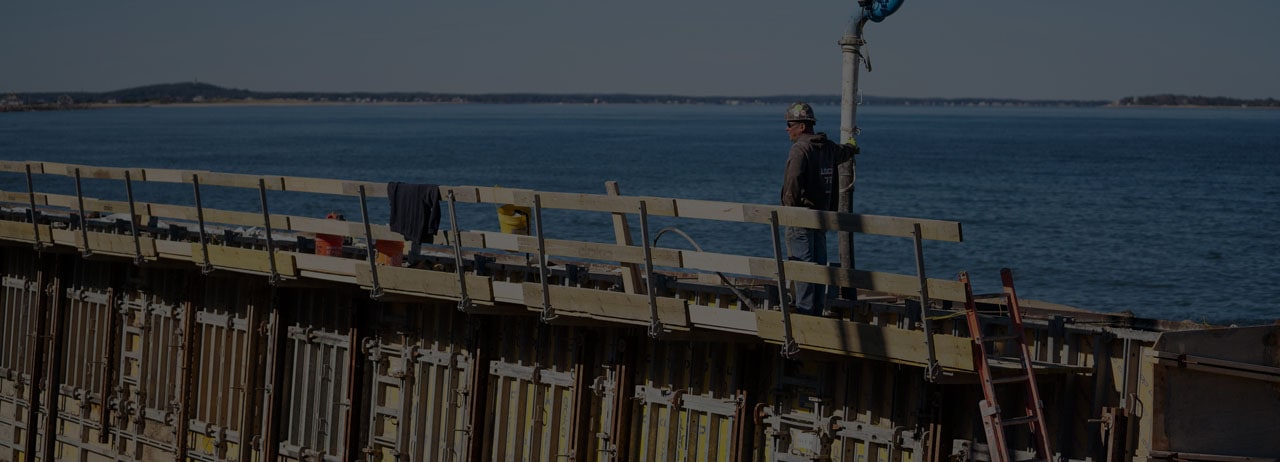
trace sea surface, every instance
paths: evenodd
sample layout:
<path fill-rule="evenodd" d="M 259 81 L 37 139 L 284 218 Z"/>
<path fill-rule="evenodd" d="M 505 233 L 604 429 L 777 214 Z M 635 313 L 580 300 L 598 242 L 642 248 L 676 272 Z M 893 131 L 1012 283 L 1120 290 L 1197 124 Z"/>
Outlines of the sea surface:
<path fill-rule="evenodd" d="M 1245 324 L 1276 322 L 1280 312 L 1280 111 L 1216 109 L 901 107 L 862 106 L 858 113 L 861 129 L 855 201 L 856 213 L 953 220 L 963 223 L 963 243 L 927 242 L 924 251 L 929 277 L 950 279 L 967 270 L 979 292 L 998 292 L 1000 267 L 1012 268 L 1021 296 L 1098 311 L 1127 311 L 1150 318 Z M 51 161 L 107 166 L 168 168 L 349 179 L 508 187 L 603 194 L 605 180 L 618 181 L 624 194 L 776 204 L 788 145 L 780 106 L 550 105 L 406 105 L 402 106 L 191 106 L 0 114 L 0 159 Z M 773 250 L 768 226 L 655 218 L 653 228 L 678 227 L 708 251 L 769 256 Z M 858 268 L 915 275 L 913 243 L 908 239 L 857 235 L 856 258 Z M 550 211 L 543 231 L 549 238 L 612 241 L 608 214 Z M 271 193 L 271 212 L 318 216 L 334 210 L 359 220 L 359 202 L 351 197 Z M 257 212 L 257 192 L 208 187 L 204 193 L 205 206 Z M 136 185 L 138 200 L 193 205 L 189 185 Z M 466 229 L 498 229 L 492 205 L 459 207 L 459 225 Z M 86 195 L 123 201 L 121 183 L 85 180 Z M 74 194 L 71 179 L 37 175 L 36 189 Z M 818 107 L 819 131 L 839 133 L 838 107 Z M 0 190 L 26 191 L 24 176 L 0 173 Z M 370 212 L 375 221 L 386 222 L 386 201 L 374 200 Z M 669 232 L 657 245 L 690 248 L 684 239 Z"/>

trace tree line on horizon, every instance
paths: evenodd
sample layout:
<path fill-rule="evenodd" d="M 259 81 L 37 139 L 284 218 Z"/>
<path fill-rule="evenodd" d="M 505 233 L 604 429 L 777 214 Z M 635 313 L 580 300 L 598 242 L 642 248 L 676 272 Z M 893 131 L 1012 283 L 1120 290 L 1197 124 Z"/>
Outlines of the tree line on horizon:
<path fill-rule="evenodd" d="M 1161 94 L 1138 97 L 1126 97 L 1119 100 L 1118 105 L 1123 106 L 1199 106 L 1222 107 L 1259 107 L 1280 108 L 1280 100 L 1273 98 L 1247 100 L 1223 97 L 1192 96 L 1169 94 Z"/>
<path fill-rule="evenodd" d="M 276 92 L 226 88 L 206 83 L 191 82 L 150 85 L 107 92 L 51 92 L 11 93 L 0 99 L 0 110 L 77 108 L 89 105 L 203 103 L 270 101 L 336 103 L 448 103 L 541 104 L 552 103 L 577 104 L 699 104 L 722 105 L 759 104 L 785 104 L 797 101 L 807 101 L 816 105 L 840 105 L 840 95 L 783 95 L 747 97 L 713 96 L 651 95 L 616 93 L 549 94 L 541 93 L 502 93 L 480 94 L 415 92 Z M 1027 100 L 1000 98 L 919 98 L 866 96 L 863 104 L 893 106 L 1014 106 L 1047 107 L 1154 106 L 1280 107 L 1280 102 L 1273 98 L 1255 100 L 1166 94 L 1123 98 L 1117 101 L 1095 100 Z"/>

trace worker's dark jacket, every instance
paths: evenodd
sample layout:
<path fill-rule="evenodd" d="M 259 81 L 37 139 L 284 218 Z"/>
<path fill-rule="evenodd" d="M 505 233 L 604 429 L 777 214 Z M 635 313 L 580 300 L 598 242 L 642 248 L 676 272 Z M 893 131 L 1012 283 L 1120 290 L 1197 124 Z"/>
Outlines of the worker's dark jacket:
<path fill-rule="evenodd" d="M 835 211 L 838 204 L 836 165 L 852 153 L 851 150 L 828 139 L 824 133 L 807 133 L 799 136 L 791 147 L 785 171 L 781 195 L 781 204 L 785 206 L 798 206 L 818 210 Z"/>

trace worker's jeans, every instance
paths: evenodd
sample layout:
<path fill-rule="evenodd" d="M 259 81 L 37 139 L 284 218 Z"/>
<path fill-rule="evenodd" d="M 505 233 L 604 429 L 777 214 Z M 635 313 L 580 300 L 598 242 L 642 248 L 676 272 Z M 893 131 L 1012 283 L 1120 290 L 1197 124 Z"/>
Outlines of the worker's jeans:
<path fill-rule="evenodd" d="M 785 231 L 785 237 L 789 259 L 810 262 L 825 266 L 828 262 L 825 231 L 805 228 L 787 227 Z M 796 312 L 803 314 L 821 315 L 825 307 L 826 291 L 826 285 L 796 282 L 796 298 L 795 302 Z"/>

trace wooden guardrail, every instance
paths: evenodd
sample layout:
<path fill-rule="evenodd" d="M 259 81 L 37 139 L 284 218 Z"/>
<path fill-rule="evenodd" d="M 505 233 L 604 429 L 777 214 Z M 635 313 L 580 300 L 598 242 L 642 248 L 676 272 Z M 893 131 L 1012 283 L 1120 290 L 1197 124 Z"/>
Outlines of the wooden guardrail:
<path fill-rule="evenodd" d="M 683 331 L 691 325 L 687 302 L 650 295 L 589 293 L 607 292 L 530 283 L 513 284 L 469 274 L 374 266 L 357 260 L 273 250 L 269 259 L 259 250 L 217 246 L 156 240 L 143 236 L 87 232 L 5 220 L 0 223 L 0 237 L 27 242 L 75 246 L 82 250 L 134 258 L 140 262 L 160 258 L 187 259 L 197 264 L 286 278 L 307 277 L 358 283 L 376 291 L 453 298 L 483 305 L 514 303 L 543 310 L 544 315 L 565 314 Z M 28 175 L 30 191 L 0 191 L 0 202 L 60 210 L 69 215 L 94 212 L 130 214 L 135 225 L 153 217 L 216 226 L 260 227 L 271 233 L 289 232 L 340 235 L 357 241 L 378 240 L 403 241 L 403 237 L 381 224 L 219 209 L 208 204 L 198 207 L 133 201 L 111 201 L 77 195 L 61 195 L 36 191 L 33 175 L 50 175 L 83 179 L 218 186 L 261 190 L 278 191 L 361 197 L 361 201 L 388 196 L 386 183 L 280 176 L 267 176 L 188 170 L 101 167 L 59 163 L 0 161 L 0 171 Z M 628 245 L 552 239 L 484 231 L 441 232 L 437 240 L 455 248 L 517 252 L 702 272 L 723 272 L 777 281 L 780 267 L 787 281 L 809 282 L 917 297 L 964 302 L 966 294 L 961 282 L 898 274 L 832 267 L 790 260 L 654 247 L 647 243 Z M 607 213 L 606 221 L 619 214 L 668 217 L 800 227 L 909 238 L 953 242 L 962 241 L 960 222 L 818 211 L 800 208 L 660 197 L 548 192 L 511 188 L 441 185 L 441 195 L 458 203 L 511 204 L 530 207 Z M 787 325 L 786 341 L 792 339 Z"/>

